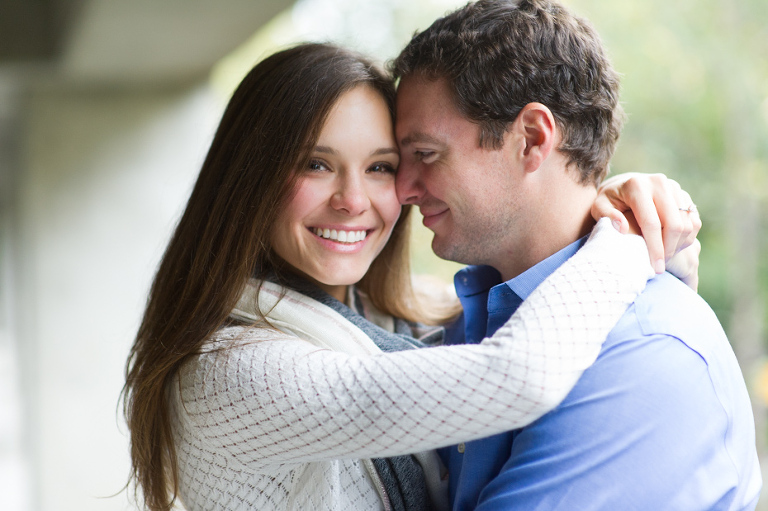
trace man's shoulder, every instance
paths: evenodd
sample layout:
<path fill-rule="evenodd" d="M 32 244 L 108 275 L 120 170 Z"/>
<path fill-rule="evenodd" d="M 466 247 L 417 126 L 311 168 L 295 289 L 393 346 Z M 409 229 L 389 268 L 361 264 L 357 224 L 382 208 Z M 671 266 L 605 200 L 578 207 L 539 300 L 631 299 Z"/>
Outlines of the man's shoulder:
<path fill-rule="evenodd" d="M 698 399 L 709 400 L 712 406 L 719 407 L 718 391 L 722 380 L 743 380 L 734 353 L 722 328 L 713 311 L 703 299 L 677 279 L 669 274 L 661 274 L 651 280 L 644 291 L 629 308 L 609 334 L 594 365 L 586 370 L 574 393 L 574 397 L 582 393 L 584 397 L 603 390 L 606 385 L 619 390 L 617 403 L 653 402 L 657 410 L 666 409 L 668 413 L 683 408 L 703 408 Z"/>
<path fill-rule="evenodd" d="M 759 489 L 759 473 L 754 445 L 754 422 L 748 393 L 737 359 L 715 314 L 703 299 L 671 275 L 663 274 L 653 279 L 611 332 L 596 363 L 586 370 L 574 389 L 559 408 L 549 414 L 553 419 L 552 429 L 562 430 L 564 423 L 574 432 L 589 433 L 601 447 L 595 449 L 598 457 L 607 451 L 627 453 L 617 457 L 616 466 L 627 470 L 643 461 L 658 467 L 658 471 L 677 486 L 687 485 L 689 490 L 678 492 L 678 497 L 690 497 L 705 488 L 726 492 L 736 488 L 735 501 L 752 499 Z M 698 476 L 676 481 L 675 473 L 694 474 Z M 686 504 L 669 507 L 677 509 L 705 508 Z M 662 470 L 658 460 L 664 460 Z"/>
<path fill-rule="evenodd" d="M 714 312 L 700 296 L 670 274 L 661 274 L 650 281 L 645 290 L 630 307 L 611 332 L 594 367 L 598 373 L 601 365 L 620 367 L 630 372 L 635 368 L 654 368 L 654 372 L 640 370 L 638 384 L 657 389 L 661 392 L 695 392 L 700 393 L 704 391 L 691 375 L 696 372 L 706 376 L 710 388 L 718 397 L 732 400 L 738 395 L 738 402 L 745 400 L 746 390 L 742 373 L 734 352 L 726 335 Z"/>
<path fill-rule="evenodd" d="M 742 462 L 754 458 L 753 446 L 754 426 L 749 395 L 740 366 L 728 339 L 714 312 L 702 298 L 672 275 L 663 274 L 654 278 L 610 334 L 596 363 L 584 373 L 585 395 L 597 392 L 605 385 L 622 388 L 622 401 L 637 406 L 639 402 L 653 402 L 653 413 L 673 423 L 690 420 L 706 422 L 714 432 L 712 438 L 726 438 L 727 450 Z M 620 384 L 615 381 L 616 375 L 621 375 Z"/>
<path fill-rule="evenodd" d="M 724 332 L 707 304 L 673 277 L 662 275 L 653 280 L 611 333 L 595 363 L 587 369 L 561 405 L 516 433 L 510 458 L 499 476 L 483 491 L 487 497 L 515 499 L 521 508 L 616 509 L 712 509 L 724 506 L 741 509 L 755 504 L 760 487 L 760 473 L 755 448 L 754 422 L 744 380 Z"/>
<path fill-rule="evenodd" d="M 715 331 L 710 333 L 718 335 L 725 335 L 715 314 L 709 305 L 703 298 L 677 278 L 668 273 L 664 273 L 653 278 L 635 302 L 637 314 L 644 334 L 648 334 L 669 332 L 673 334 L 678 331 L 687 332 L 692 325 L 687 323 L 692 320 L 710 330 L 712 326 L 716 325 Z"/>
<path fill-rule="evenodd" d="M 725 333 L 717 317 L 705 300 L 683 283 L 668 273 L 664 273 L 653 278 L 609 334 L 605 348 L 637 339 L 652 336 L 666 337 L 681 344 L 680 349 L 693 351 L 707 363 L 725 352 L 732 354 L 732 350 Z"/>

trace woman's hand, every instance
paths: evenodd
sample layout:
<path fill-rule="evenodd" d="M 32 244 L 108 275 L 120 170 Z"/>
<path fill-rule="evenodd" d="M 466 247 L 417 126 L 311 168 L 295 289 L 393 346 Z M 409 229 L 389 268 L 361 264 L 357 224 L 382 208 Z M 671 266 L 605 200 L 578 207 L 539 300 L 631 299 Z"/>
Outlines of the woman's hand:
<path fill-rule="evenodd" d="M 697 291 L 698 283 L 698 278 L 699 256 L 701 249 L 701 245 L 697 238 L 692 244 L 679 252 L 671 259 L 666 264 L 666 269 L 695 291 Z"/>
<path fill-rule="evenodd" d="M 677 182 L 661 174 L 624 173 L 605 180 L 598 189 L 598 196 L 592 207 L 592 215 L 596 220 L 603 217 L 610 217 L 618 230 L 623 233 L 632 232 L 643 236 L 647 244 L 652 265 L 657 273 L 667 270 L 696 291 L 698 283 L 698 269 L 701 246 L 696 237 L 702 225 L 698 212 L 688 193 L 683 190 Z"/>

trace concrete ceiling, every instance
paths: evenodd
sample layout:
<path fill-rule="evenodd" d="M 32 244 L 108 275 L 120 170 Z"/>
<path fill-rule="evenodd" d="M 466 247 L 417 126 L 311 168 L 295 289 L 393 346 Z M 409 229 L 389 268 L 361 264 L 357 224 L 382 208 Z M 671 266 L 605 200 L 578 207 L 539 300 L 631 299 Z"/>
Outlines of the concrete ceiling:
<path fill-rule="evenodd" d="M 15 63 L 48 61 L 55 58 L 61 51 L 67 29 L 83 2 L 82 0 L 0 0 L 0 62 L 4 63 L 11 62 Z"/>
<path fill-rule="evenodd" d="M 278 13 L 292 6 L 295 0 L 0 0 L 0 66 L 16 68 L 30 65 L 49 70 L 57 77 L 71 82 L 95 85 L 160 85 L 194 80 L 204 76 L 216 62 L 243 42 Z"/>

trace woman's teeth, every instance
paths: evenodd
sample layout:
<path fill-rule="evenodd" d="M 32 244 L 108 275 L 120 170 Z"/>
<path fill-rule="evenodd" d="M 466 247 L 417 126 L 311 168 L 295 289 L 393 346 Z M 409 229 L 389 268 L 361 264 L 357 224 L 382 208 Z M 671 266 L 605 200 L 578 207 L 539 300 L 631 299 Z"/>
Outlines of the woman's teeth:
<path fill-rule="evenodd" d="M 344 243 L 355 243 L 361 241 L 366 237 L 367 233 L 365 230 L 355 231 L 346 231 L 340 230 L 315 228 L 314 231 L 317 236 Z"/>

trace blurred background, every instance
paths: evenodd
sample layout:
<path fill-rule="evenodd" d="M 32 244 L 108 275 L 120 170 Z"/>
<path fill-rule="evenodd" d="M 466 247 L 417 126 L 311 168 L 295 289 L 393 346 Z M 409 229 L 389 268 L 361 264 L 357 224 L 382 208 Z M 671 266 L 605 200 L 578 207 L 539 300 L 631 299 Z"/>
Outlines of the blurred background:
<path fill-rule="evenodd" d="M 415 30 L 425 28 L 436 17 L 465 2 L 433 0 L 0 0 L 0 509 L 7 511 L 58 510 L 120 510 L 134 507 L 123 488 L 128 472 L 127 435 L 118 401 L 124 364 L 156 265 L 201 164 L 228 96 L 252 65 L 275 50 L 300 40 L 333 40 L 371 54 L 381 61 L 394 57 Z M 612 166 L 613 172 L 665 172 L 691 193 L 703 217 L 700 294 L 711 304 L 729 335 L 752 393 L 760 453 L 766 455 L 768 384 L 766 353 L 768 275 L 766 210 L 768 193 L 768 11 L 764 0 L 646 0 L 642 2 L 565 1 L 597 26 L 623 79 L 622 99 L 629 118 Z M 448 285 L 457 266 L 434 258 L 429 249 L 430 235 L 416 220 L 415 271 L 434 274 Z"/>

